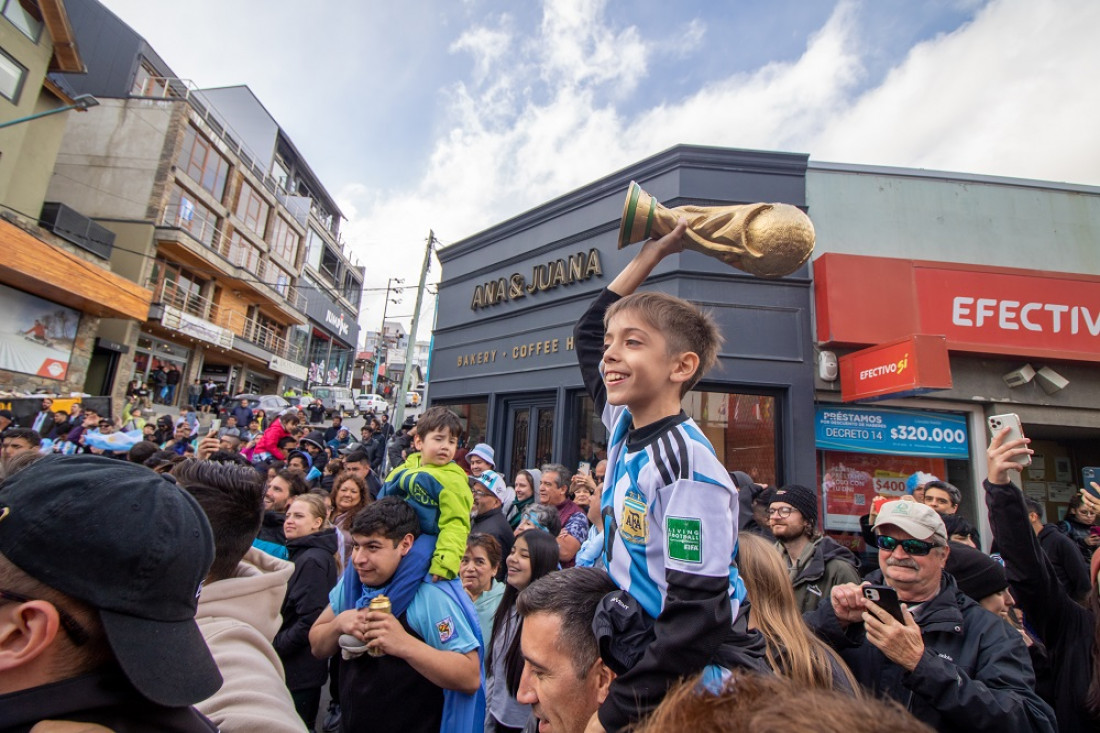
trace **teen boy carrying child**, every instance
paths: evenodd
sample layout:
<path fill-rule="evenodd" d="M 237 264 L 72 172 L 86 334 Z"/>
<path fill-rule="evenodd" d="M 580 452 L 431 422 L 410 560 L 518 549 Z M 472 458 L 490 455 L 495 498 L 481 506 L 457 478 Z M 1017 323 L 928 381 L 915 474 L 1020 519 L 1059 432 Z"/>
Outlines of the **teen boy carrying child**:
<path fill-rule="evenodd" d="M 397 496 L 403 499 L 415 510 L 423 533 L 436 538 L 429 569 L 435 580 L 456 578 L 470 530 L 470 513 L 473 501 L 466 474 L 453 460 L 462 428 L 461 420 L 454 412 L 442 407 L 433 407 L 423 413 L 416 424 L 414 447 L 418 452 L 411 455 L 388 476 L 378 497 Z"/>
<path fill-rule="evenodd" d="M 661 240 L 650 240 L 592 304 L 575 328 L 575 344 L 584 382 L 609 432 L 606 480 L 601 499 L 607 570 L 617 585 L 634 597 L 654 621 L 654 637 L 635 664 L 612 683 L 607 698 L 589 723 L 588 730 L 619 730 L 650 712 L 677 679 L 702 671 L 712 663 L 758 666 L 753 650 L 735 646 L 746 638 L 732 628 L 746 591 L 735 566 L 738 496 L 727 471 L 698 427 L 681 409 L 681 399 L 715 361 L 721 337 L 711 318 L 686 301 L 658 292 L 633 293 L 663 258 L 682 251 L 683 222 Z"/>

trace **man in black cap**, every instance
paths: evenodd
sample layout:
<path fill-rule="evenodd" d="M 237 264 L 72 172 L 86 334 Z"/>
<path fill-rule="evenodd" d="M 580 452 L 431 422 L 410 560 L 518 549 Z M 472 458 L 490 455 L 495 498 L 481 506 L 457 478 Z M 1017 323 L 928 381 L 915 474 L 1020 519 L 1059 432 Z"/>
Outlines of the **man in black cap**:
<path fill-rule="evenodd" d="M 390 471 L 403 463 L 412 449 L 412 438 L 410 434 L 416 425 L 416 417 L 408 416 L 387 446 L 387 455 L 385 472 Z"/>
<path fill-rule="evenodd" d="M 828 599 L 832 588 L 837 585 L 859 582 L 858 563 L 853 553 L 819 531 L 817 527 L 818 514 L 816 494 L 810 489 L 799 485 L 788 485 L 777 490 L 767 511 L 771 530 L 777 540 L 776 545 L 786 562 L 800 612 L 813 611 L 823 599 Z"/>
<path fill-rule="evenodd" d="M 214 731 L 215 727 L 191 706 L 217 692 L 223 680 L 194 619 L 200 582 L 207 576 L 214 554 L 213 533 L 200 505 L 175 484 L 141 466 L 91 455 L 45 457 L 0 483 L 0 730 L 27 730 L 41 720 L 93 723 L 115 730 Z"/>
<path fill-rule="evenodd" d="M 4 409 L 0 411 L 0 433 L 16 424 L 13 413 L 9 410 Z"/>

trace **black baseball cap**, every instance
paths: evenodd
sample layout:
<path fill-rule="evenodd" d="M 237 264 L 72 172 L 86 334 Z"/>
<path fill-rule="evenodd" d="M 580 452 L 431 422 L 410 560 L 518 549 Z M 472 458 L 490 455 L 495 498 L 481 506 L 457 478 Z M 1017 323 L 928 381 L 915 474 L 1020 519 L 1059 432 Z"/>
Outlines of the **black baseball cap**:
<path fill-rule="evenodd" d="M 221 676 L 195 620 L 198 592 L 214 558 L 213 534 L 202 508 L 188 493 L 143 466 L 92 455 L 46 456 L 0 484 L 0 554 L 38 581 L 97 609 L 112 652 L 128 679 L 142 695 L 156 703 L 172 707 L 190 706 L 211 696 L 222 686 Z"/>

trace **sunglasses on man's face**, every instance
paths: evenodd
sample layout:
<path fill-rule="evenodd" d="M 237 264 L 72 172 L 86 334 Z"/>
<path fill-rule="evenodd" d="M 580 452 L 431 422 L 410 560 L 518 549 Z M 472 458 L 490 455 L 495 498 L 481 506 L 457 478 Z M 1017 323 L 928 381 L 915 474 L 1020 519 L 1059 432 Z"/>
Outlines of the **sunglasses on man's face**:
<path fill-rule="evenodd" d="M 888 552 L 892 552 L 900 545 L 907 554 L 914 556 L 927 556 L 937 544 L 916 539 L 899 539 L 888 536 L 881 535 L 876 538 L 876 543 L 879 548 Z"/>

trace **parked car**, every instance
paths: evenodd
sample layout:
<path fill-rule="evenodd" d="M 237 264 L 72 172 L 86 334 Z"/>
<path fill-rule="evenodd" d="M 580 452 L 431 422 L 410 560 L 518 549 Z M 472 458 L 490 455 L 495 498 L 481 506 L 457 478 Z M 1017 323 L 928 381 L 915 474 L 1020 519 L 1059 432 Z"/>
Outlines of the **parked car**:
<path fill-rule="evenodd" d="M 318 386 L 311 389 L 311 393 L 314 398 L 320 399 L 325 408 L 327 418 L 334 415 L 347 416 L 358 416 L 358 411 L 355 400 L 350 389 L 345 387 L 329 386 Z"/>
<path fill-rule="evenodd" d="M 389 408 L 388 402 L 379 394 L 362 393 L 356 397 L 356 404 L 359 411 L 364 414 L 369 413 L 381 414 L 387 412 Z"/>
<path fill-rule="evenodd" d="M 247 393 L 233 396 L 234 403 L 228 406 L 231 408 L 234 404 L 238 404 L 243 399 L 248 399 L 250 408 L 254 410 L 261 409 L 269 416 L 274 416 L 287 409 L 291 406 L 289 402 L 280 395 L 258 395 Z"/>

